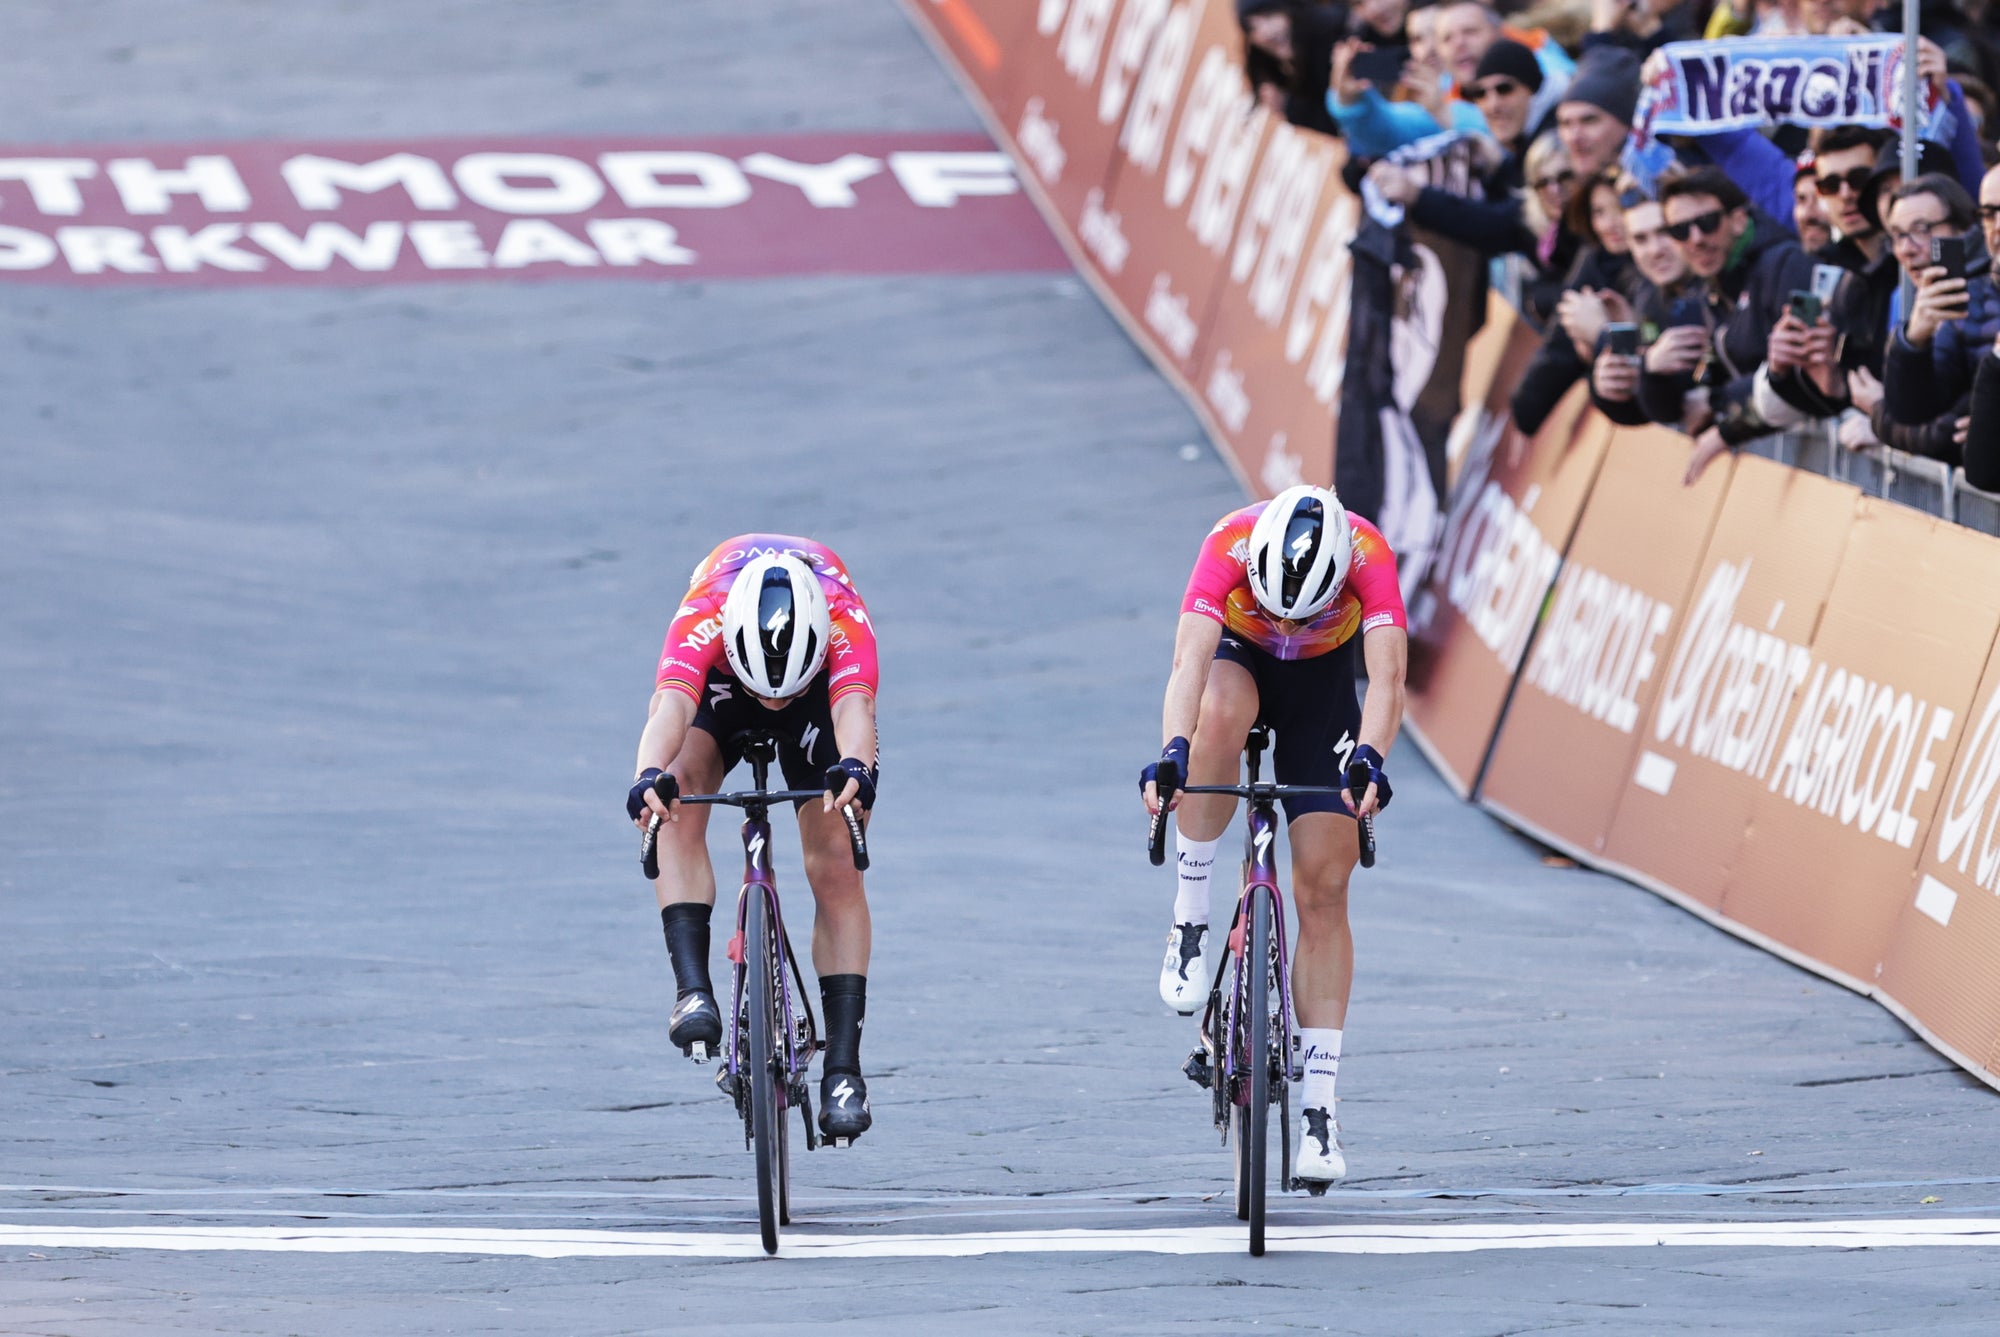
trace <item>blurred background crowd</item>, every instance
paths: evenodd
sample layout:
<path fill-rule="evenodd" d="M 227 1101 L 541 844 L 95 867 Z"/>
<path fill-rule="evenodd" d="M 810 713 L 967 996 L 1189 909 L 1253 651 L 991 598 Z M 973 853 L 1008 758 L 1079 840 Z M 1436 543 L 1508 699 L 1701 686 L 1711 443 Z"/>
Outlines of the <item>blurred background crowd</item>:
<path fill-rule="evenodd" d="M 1916 171 L 1905 180 L 1896 132 L 1878 125 L 1772 125 L 1666 137 L 1671 162 L 1661 170 L 1627 170 L 1642 90 L 1670 42 L 1752 35 L 1832 42 L 1903 29 L 1901 0 L 1546 0 L 1530 7 L 1470 0 L 1421 5 L 1404 0 L 1237 0 L 1248 75 L 1262 103 L 1295 125 L 1345 139 L 1349 180 L 1370 199 L 1490 260 L 1484 272 L 1544 337 L 1511 399 L 1515 424 L 1532 435 L 1574 385 L 1587 381 L 1592 402 L 1616 423 L 1669 425 L 1695 439 L 1690 481 L 1715 457 L 1756 437 L 1821 421 L 1851 450 L 1880 444 L 1963 467 L 1972 486 L 2000 492 L 2000 304 L 1988 259 L 2000 248 L 2000 34 L 1993 0 L 1922 0 L 1919 71 L 1929 108 Z M 1470 147 L 1470 173 L 1429 170 L 1420 146 L 1448 140 Z"/>

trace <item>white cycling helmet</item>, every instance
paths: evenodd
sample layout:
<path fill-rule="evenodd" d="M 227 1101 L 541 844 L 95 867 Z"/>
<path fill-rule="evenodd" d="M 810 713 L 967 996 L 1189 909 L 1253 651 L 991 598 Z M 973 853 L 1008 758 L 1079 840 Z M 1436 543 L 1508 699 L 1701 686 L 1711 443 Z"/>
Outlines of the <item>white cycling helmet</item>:
<path fill-rule="evenodd" d="M 1273 617 L 1297 621 L 1311 619 L 1332 603 L 1344 584 L 1352 561 L 1352 529 L 1346 510 L 1332 490 L 1300 485 L 1284 490 L 1265 507 L 1253 526 L 1246 563 L 1249 587 L 1258 604 Z"/>
<path fill-rule="evenodd" d="M 737 678 L 752 692 L 765 698 L 788 698 L 804 690 L 824 663 L 830 634 L 829 604 L 818 577 L 806 562 L 787 553 L 755 557 L 738 571 L 722 609 L 722 636 L 728 660 Z"/>

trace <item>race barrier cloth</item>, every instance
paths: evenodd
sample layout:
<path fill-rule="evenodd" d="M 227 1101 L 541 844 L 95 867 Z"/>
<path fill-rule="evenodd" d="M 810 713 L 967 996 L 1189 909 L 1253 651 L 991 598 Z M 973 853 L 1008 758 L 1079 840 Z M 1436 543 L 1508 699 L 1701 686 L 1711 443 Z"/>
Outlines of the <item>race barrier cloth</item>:
<path fill-rule="evenodd" d="M 1695 486 L 1683 486 L 1689 441 L 1662 428 L 1619 429 L 1595 412 L 1578 386 L 1531 438 L 1508 423 L 1507 400 L 1538 340 L 1497 298 L 1460 359 L 1440 356 L 1440 334 L 1470 324 L 1466 294 L 1447 318 L 1438 290 L 1458 259 L 1426 237 L 1395 256 L 1395 346 L 1426 349 L 1413 374 L 1397 362 L 1392 404 L 1342 393 L 1376 349 L 1349 349 L 1349 327 L 1387 329 L 1376 308 L 1358 311 L 1357 242 L 1378 268 L 1386 251 L 1340 174 L 1345 149 L 1258 108 L 1244 79 L 1235 8 L 1228 0 L 905 0 L 906 7 L 973 96 L 1077 270 L 1195 411 L 1244 486 L 1255 495 L 1333 478 L 1340 412 L 1362 402 L 1416 455 L 1372 467 L 1443 477 L 1442 413 L 1457 469 L 1449 494 L 1379 522 L 1398 550 L 1420 554 L 1402 571 L 1413 636 L 1407 730 L 1457 792 L 1580 861 L 1623 876 L 1800 965 L 1881 1001 L 1955 1062 L 2000 1087 L 2000 705 L 2000 541 L 1861 493 L 1858 488 L 1747 455 L 1715 461 Z M 1857 41 L 1839 89 L 1858 98 L 1892 72 L 1893 57 Z M 1670 114 L 1723 115 L 1698 97 L 1718 58 L 1712 52 Z M 1795 96 L 1819 97 L 1832 72 L 1807 70 Z M 1779 56 L 1733 43 L 1731 58 Z"/>

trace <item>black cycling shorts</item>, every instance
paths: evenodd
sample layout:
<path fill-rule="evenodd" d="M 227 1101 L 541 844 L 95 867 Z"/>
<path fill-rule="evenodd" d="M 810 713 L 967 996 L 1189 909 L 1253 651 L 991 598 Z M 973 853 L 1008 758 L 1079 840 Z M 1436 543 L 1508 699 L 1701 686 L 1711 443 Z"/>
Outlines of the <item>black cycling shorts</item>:
<path fill-rule="evenodd" d="M 761 731 L 776 737 L 778 759 L 786 788 L 824 790 L 826 771 L 842 759 L 831 718 L 827 671 L 824 667 L 805 690 L 776 710 L 766 708 L 729 672 L 710 670 L 691 726 L 715 738 L 727 771 L 743 761 L 747 736 Z M 879 748 L 876 764 L 870 767 L 870 778 L 879 785 Z M 805 800 L 795 800 L 795 806 L 803 806 Z"/>
<path fill-rule="evenodd" d="M 1276 736 L 1270 777 L 1283 784 L 1343 786 L 1346 765 L 1357 742 L 1361 722 L 1354 660 L 1356 640 L 1309 659 L 1284 660 L 1225 632 L 1214 657 L 1236 663 L 1251 673 L 1259 696 L 1258 723 L 1269 726 Z M 1352 816 L 1337 794 L 1287 796 L 1280 799 L 1289 822 L 1314 811 Z"/>

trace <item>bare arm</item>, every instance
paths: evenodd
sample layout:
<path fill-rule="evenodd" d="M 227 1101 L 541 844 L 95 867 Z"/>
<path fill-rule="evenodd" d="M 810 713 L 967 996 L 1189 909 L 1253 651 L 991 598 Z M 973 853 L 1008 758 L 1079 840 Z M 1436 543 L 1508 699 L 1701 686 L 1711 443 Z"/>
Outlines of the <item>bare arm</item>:
<path fill-rule="evenodd" d="M 1182 613 L 1177 628 L 1173 665 L 1166 691 L 1163 709 L 1163 747 L 1177 737 L 1191 738 L 1197 726 L 1200 706 L 1210 665 L 1223 632 L 1220 624 L 1202 614 Z M 1150 780 L 1142 786 L 1142 798 L 1149 812 L 1157 811 L 1157 789 Z M 1177 795 L 1170 807 L 1179 805 Z"/>
<path fill-rule="evenodd" d="M 1172 671 L 1167 685 L 1163 709 L 1162 745 L 1177 737 L 1192 738 L 1197 725 L 1201 700 L 1212 661 L 1221 638 L 1222 626 L 1213 619 L 1199 613 L 1182 613 L 1177 628 Z"/>
<path fill-rule="evenodd" d="M 1362 710 L 1359 744 L 1370 747 L 1385 758 L 1397 735 L 1404 711 L 1408 639 L 1406 631 L 1400 627 L 1382 626 L 1364 634 L 1363 649 L 1368 675 L 1368 683 Z M 1371 782 L 1357 811 L 1359 816 L 1368 816 L 1379 810 L 1377 786 Z"/>
<path fill-rule="evenodd" d="M 843 758 L 852 758 L 870 766 L 875 764 L 877 744 L 874 696 L 867 692 L 854 690 L 834 704 L 831 712 L 835 737 Z M 823 812 L 853 802 L 860 790 L 860 781 L 850 778 L 839 794 L 828 798 L 823 804 Z"/>
<path fill-rule="evenodd" d="M 696 711 L 696 702 L 683 692 L 669 688 L 659 688 L 648 705 L 648 719 L 639 740 L 634 777 L 648 769 L 666 769 L 678 755 Z"/>

